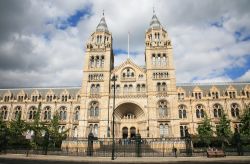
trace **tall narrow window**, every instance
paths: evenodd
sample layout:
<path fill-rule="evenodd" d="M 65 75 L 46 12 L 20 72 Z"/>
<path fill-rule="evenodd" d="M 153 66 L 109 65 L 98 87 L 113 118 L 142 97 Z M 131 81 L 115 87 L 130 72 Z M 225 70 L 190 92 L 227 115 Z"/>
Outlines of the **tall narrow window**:
<path fill-rule="evenodd" d="M 80 105 L 79 107 L 78 105 L 75 109 L 74 114 L 74 120 L 76 121 L 80 120 L 79 119 Z"/>
<path fill-rule="evenodd" d="M 89 106 L 89 116 L 92 117 L 98 117 L 99 115 L 99 103 L 96 101 L 92 101 Z"/>
<path fill-rule="evenodd" d="M 46 120 L 50 120 L 51 118 L 51 108 L 48 106 L 47 105 L 44 109 L 43 115 L 44 115 L 43 119 Z"/>
<path fill-rule="evenodd" d="M 67 118 L 67 108 L 65 106 L 61 106 L 59 109 L 59 119 L 62 120 L 66 120 Z"/>
<path fill-rule="evenodd" d="M 185 125 L 181 125 L 180 128 L 180 136 L 182 137 L 186 137 L 188 130 L 187 126 Z"/>
<path fill-rule="evenodd" d="M 167 101 L 166 100 L 162 100 L 158 102 L 159 117 L 164 117 L 168 116 L 167 105 Z"/>
<path fill-rule="evenodd" d="M 0 118 L 1 116 L 3 120 L 6 120 L 7 119 L 8 111 L 8 110 L 7 106 L 3 106 L 2 108 L 1 106 L 0 113 Z"/>
<path fill-rule="evenodd" d="M 182 105 L 179 105 L 179 118 L 183 119 L 181 118 L 187 118 L 186 111 L 186 106 Z"/>
<path fill-rule="evenodd" d="M 94 129 L 93 133 L 95 137 L 98 137 L 98 124 L 96 124 L 94 125 Z"/>
<path fill-rule="evenodd" d="M 231 113 L 232 117 L 237 117 L 238 119 L 239 115 L 239 105 L 237 103 L 233 103 L 232 105 L 231 103 Z"/>
<path fill-rule="evenodd" d="M 203 105 L 200 104 L 196 106 L 196 117 L 199 118 L 204 118 L 204 109 Z"/>
<path fill-rule="evenodd" d="M 214 104 L 213 107 L 214 112 L 214 116 L 215 118 L 223 116 L 222 115 L 222 111 L 223 113 L 222 108 L 223 107 L 219 104 Z"/>

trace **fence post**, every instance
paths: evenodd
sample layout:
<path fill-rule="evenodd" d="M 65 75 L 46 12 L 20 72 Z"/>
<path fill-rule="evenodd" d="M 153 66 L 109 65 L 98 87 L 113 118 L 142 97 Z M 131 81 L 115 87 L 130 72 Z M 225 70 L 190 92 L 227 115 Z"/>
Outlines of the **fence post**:
<path fill-rule="evenodd" d="M 136 153 L 137 157 L 141 157 L 141 136 L 139 132 L 136 134 Z"/>
<path fill-rule="evenodd" d="M 242 156 L 243 154 L 242 146 L 240 133 L 238 133 L 237 130 L 235 136 L 236 134 L 236 140 L 237 148 L 238 156 Z"/>
<path fill-rule="evenodd" d="M 188 131 L 187 129 L 186 131 L 186 136 L 185 140 L 186 144 L 186 155 L 189 157 L 193 156 L 192 155 L 192 141 L 191 136 Z"/>

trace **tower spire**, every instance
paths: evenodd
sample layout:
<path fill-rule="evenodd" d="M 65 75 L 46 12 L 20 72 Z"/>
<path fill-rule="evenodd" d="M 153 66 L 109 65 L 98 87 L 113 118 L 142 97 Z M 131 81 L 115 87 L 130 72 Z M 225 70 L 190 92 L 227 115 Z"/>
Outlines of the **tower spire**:
<path fill-rule="evenodd" d="M 108 32 L 108 28 L 105 20 L 104 14 L 104 10 L 103 9 L 102 16 L 102 17 L 98 25 L 97 26 L 96 31 L 107 32 Z"/>

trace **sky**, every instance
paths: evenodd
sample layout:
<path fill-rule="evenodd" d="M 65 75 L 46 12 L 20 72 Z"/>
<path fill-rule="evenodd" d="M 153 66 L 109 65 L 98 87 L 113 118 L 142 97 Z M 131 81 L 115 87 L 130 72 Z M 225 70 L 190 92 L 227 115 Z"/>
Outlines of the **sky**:
<path fill-rule="evenodd" d="M 85 47 L 87 41 L 90 36 L 95 30 L 102 16 L 103 9 L 108 27 L 113 37 L 113 47 L 115 55 L 115 65 L 118 65 L 125 61 L 127 56 L 127 33 L 130 32 L 130 56 L 134 62 L 141 66 L 145 65 L 144 56 L 144 51 L 145 47 L 144 42 L 145 31 L 149 28 L 149 24 L 153 14 L 153 6 L 157 16 L 161 23 L 167 31 L 169 36 L 172 41 L 177 83 L 197 83 L 243 81 L 250 81 L 250 0 L 203 0 L 201 1 L 193 0 L 92 0 L 1 0 L 0 2 L 0 88 L 33 87 L 48 87 L 81 86 L 83 74 L 82 71 L 84 61 Z"/>

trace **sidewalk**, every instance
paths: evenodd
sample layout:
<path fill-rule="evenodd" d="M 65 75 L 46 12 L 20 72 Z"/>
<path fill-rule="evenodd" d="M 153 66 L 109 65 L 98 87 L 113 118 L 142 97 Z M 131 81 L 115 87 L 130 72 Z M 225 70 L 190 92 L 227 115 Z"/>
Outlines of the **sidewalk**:
<path fill-rule="evenodd" d="M 0 156 L 0 162 L 2 158 L 3 159 L 9 159 L 32 160 L 37 161 L 35 160 L 42 161 L 69 161 L 76 162 L 97 163 L 147 163 L 169 163 L 190 162 L 219 162 L 228 161 L 228 162 L 237 164 L 237 162 L 245 162 L 250 163 L 250 156 L 229 156 L 221 158 L 217 158 L 197 157 L 177 157 L 179 158 L 171 157 L 139 157 L 141 158 L 133 157 L 120 157 L 116 158 L 113 162 L 110 157 L 90 157 L 70 156 L 66 156 L 46 155 L 36 155 L 32 154 L 28 156 L 27 158 L 25 154 L 3 154 L 1 155 Z"/>

